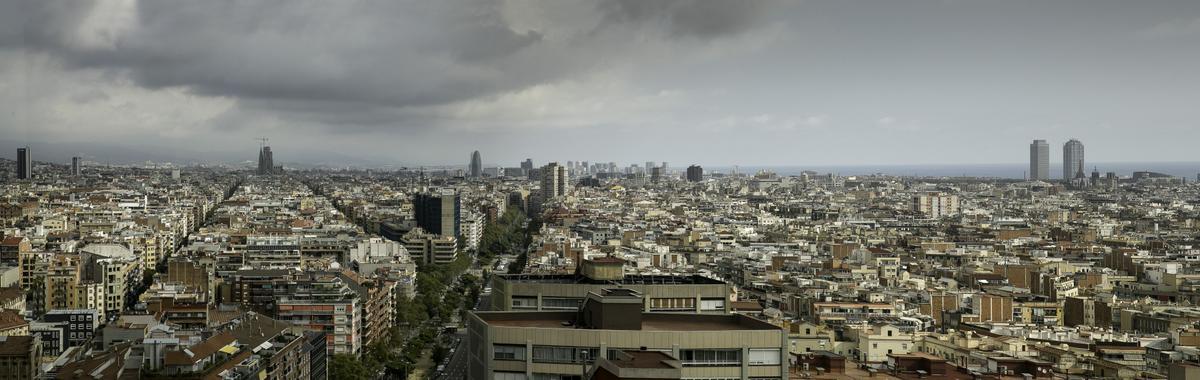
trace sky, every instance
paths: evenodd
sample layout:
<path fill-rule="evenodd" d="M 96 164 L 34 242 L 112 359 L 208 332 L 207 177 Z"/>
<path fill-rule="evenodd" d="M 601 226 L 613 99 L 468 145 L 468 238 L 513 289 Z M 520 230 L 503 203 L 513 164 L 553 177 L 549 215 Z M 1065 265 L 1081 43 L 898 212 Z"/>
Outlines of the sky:
<path fill-rule="evenodd" d="M 254 160 L 260 136 L 268 138 L 278 162 L 380 165 L 466 165 L 472 150 L 480 150 L 487 165 L 515 166 L 526 157 L 542 162 L 575 160 L 717 165 L 843 165 L 1025 162 L 1032 139 L 1047 139 L 1057 159 L 1067 138 L 1085 142 L 1089 161 L 1123 162 L 1198 161 L 1195 147 L 1200 138 L 1200 1 L 1011 0 L 863 1 L 502 0 L 498 1 L 317 0 L 191 1 L 155 0 L 0 0 L 0 149 L 29 144 L 39 151 L 104 161 L 143 156 L 153 160 Z"/>

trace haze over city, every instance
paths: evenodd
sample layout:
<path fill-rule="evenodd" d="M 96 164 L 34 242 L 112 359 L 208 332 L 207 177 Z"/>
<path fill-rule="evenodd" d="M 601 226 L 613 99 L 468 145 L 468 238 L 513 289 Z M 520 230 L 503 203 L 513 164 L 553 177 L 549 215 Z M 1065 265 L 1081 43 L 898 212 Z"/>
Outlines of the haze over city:
<path fill-rule="evenodd" d="M 736 2 L 640 1 L 356 2 L 294 1 L 217 2 L 203 1 L 14 1 L 0 2 L 0 149 L 34 145 L 43 159 L 64 162 L 76 154 L 100 162 L 253 162 L 257 137 L 268 136 L 285 163 L 368 166 L 464 165 L 464 150 L 481 149 L 488 164 L 507 166 L 529 157 L 539 160 L 662 160 L 718 166 L 767 166 L 1021 163 L 1027 141 L 1044 138 L 1056 146 L 1073 137 L 1087 142 L 1091 162 L 1191 162 L 1200 131 L 1195 101 L 1200 95 L 1200 3 L 1193 1 L 868 1 L 742 1 Z"/>

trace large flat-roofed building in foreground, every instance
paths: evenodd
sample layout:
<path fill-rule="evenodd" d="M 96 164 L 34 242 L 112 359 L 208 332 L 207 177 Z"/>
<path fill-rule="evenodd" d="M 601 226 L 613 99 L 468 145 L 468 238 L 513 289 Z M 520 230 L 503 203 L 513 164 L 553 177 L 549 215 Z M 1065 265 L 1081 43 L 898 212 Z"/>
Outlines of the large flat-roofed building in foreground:
<path fill-rule="evenodd" d="M 787 375 L 787 334 L 779 327 L 747 316 L 734 314 L 644 313 L 642 295 L 629 289 L 610 288 L 588 294 L 581 309 L 577 311 L 473 312 L 468 317 L 468 354 L 469 378 L 514 380 L 535 379 L 580 379 L 594 367 L 599 358 L 617 358 L 620 351 L 659 351 L 679 360 L 682 378 L 727 379 L 784 379 Z"/>
<path fill-rule="evenodd" d="M 697 275 L 627 275 L 623 273 L 621 260 L 608 257 L 582 261 L 578 274 L 547 274 L 495 275 L 492 280 L 491 311 L 577 310 L 590 292 L 597 292 L 602 289 L 619 287 L 636 291 L 644 296 L 643 312 L 729 313 L 730 307 L 731 286 L 722 281 Z"/>

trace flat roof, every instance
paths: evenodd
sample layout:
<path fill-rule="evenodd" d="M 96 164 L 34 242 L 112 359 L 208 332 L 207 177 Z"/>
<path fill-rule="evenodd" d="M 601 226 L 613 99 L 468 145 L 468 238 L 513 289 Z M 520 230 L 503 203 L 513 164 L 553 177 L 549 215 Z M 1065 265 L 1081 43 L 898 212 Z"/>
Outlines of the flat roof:
<path fill-rule="evenodd" d="M 649 368 L 672 369 L 679 367 L 668 363 L 671 361 L 678 361 L 675 358 L 665 353 L 657 351 L 648 351 L 624 350 L 623 353 L 629 357 L 621 358 L 619 354 L 617 358 L 608 358 L 609 362 L 620 368 Z"/>
<path fill-rule="evenodd" d="M 496 277 L 509 282 L 526 283 L 571 284 L 590 284 L 605 285 L 609 284 L 632 285 L 666 285 L 725 284 L 725 282 L 718 280 L 698 275 L 649 275 L 625 274 L 621 280 L 595 280 L 579 274 L 501 274 Z"/>
<path fill-rule="evenodd" d="M 709 315 L 701 314 L 655 313 L 642 313 L 641 331 L 725 331 L 732 330 L 759 331 L 782 330 L 782 328 L 744 315 L 732 314 Z M 475 312 L 477 316 L 489 325 L 503 327 L 548 328 L 557 329 L 583 329 L 576 326 L 577 312 L 504 312 Z"/>

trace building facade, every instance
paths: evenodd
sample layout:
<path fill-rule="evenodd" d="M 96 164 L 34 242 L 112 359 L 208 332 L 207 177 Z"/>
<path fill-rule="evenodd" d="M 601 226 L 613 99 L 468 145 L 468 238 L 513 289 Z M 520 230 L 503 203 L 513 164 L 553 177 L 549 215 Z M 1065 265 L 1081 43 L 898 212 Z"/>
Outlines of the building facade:
<path fill-rule="evenodd" d="M 787 352 L 788 336 L 781 328 L 747 316 L 735 314 L 705 315 L 699 314 L 647 313 L 642 312 L 643 299 L 639 293 L 626 289 L 607 289 L 589 294 L 581 311 L 503 312 L 475 312 L 468 315 L 468 379 L 546 379 L 579 378 L 601 358 L 617 358 L 617 352 L 628 350 L 658 351 L 679 359 L 683 379 L 786 379 L 788 363 L 784 356 Z"/>
<path fill-rule="evenodd" d="M 1049 144 L 1044 140 L 1034 140 L 1030 145 L 1030 155 L 1029 174 L 1028 179 L 1034 181 L 1050 179 L 1049 166 Z"/>
<path fill-rule="evenodd" d="M 1079 141 L 1075 139 L 1071 139 L 1063 146 L 1063 180 L 1069 180 L 1074 179 L 1084 173 L 1085 162 L 1084 153 L 1084 145 Z"/>

